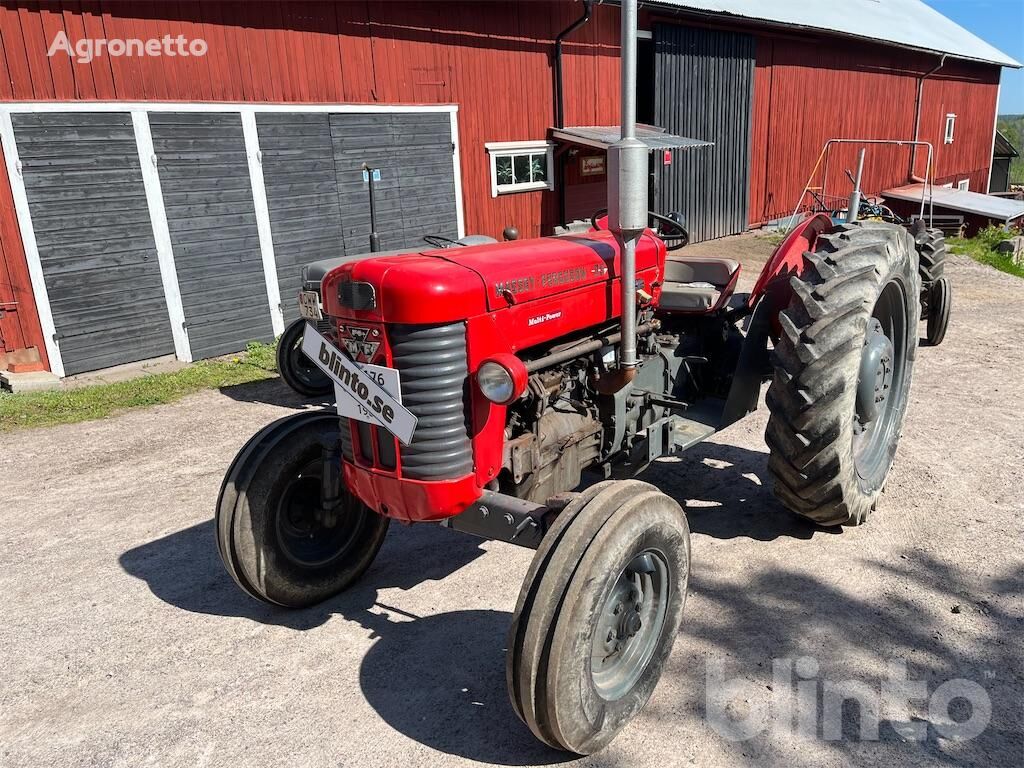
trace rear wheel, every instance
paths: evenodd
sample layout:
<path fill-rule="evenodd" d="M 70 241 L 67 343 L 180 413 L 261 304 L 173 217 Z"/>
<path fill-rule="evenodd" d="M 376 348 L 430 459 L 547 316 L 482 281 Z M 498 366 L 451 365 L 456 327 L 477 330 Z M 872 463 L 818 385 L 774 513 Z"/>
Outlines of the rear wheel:
<path fill-rule="evenodd" d="M 278 341 L 277 354 L 277 366 L 281 377 L 289 387 L 304 397 L 313 398 L 325 397 L 332 392 L 332 383 L 328 376 L 302 352 L 301 348 L 306 321 L 300 318 L 289 325 Z"/>
<path fill-rule="evenodd" d="M 919 271 L 923 288 L 927 288 L 943 276 L 947 253 L 945 237 L 942 231 L 938 229 L 929 229 L 924 227 L 923 221 L 919 220 L 918 225 L 914 232 L 916 249 L 919 255 Z"/>
<path fill-rule="evenodd" d="M 792 278 L 793 295 L 789 308 L 779 315 L 782 334 L 775 350 L 774 376 L 766 398 L 771 413 L 765 437 L 770 449 L 769 468 L 775 479 L 775 494 L 789 509 L 822 525 L 862 524 L 874 508 L 890 469 L 904 421 L 918 336 L 920 280 L 913 238 L 899 226 L 875 221 L 842 226 L 819 238 L 817 252 L 805 254 L 808 266 L 802 276 Z"/>
<path fill-rule="evenodd" d="M 506 666 L 510 698 L 515 710 L 538 738 L 554 747 L 586 755 L 605 747 L 645 705 L 656 685 L 680 626 L 690 564 L 689 531 L 680 505 L 645 482 L 629 481 L 600 483 L 579 496 L 560 515 L 538 550 L 522 588 L 510 632 Z"/>
<path fill-rule="evenodd" d="M 938 229 L 929 229 L 925 227 L 923 220 L 918 220 L 913 230 L 916 248 L 919 256 L 919 272 L 921 280 L 921 319 L 927 321 L 927 330 L 925 340 L 929 346 L 936 346 L 943 340 L 949 322 L 951 301 L 951 287 L 948 280 L 943 274 L 948 252 L 943 232 Z"/>
<path fill-rule="evenodd" d="M 269 425 L 254 436 L 237 455 L 223 481 L 216 508 L 216 529 L 219 552 L 229 573 L 243 590 L 257 599 L 287 607 L 303 607 L 323 601 L 348 587 L 363 574 L 379 551 L 390 520 L 377 514 L 341 487 L 337 478 L 338 416 L 326 410 L 297 413 Z"/>

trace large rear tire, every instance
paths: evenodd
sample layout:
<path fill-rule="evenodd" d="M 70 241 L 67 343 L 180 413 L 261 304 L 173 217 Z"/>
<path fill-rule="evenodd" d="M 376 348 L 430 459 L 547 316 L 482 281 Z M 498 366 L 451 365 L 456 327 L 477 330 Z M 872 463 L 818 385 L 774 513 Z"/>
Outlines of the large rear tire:
<path fill-rule="evenodd" d="M 919 271 L 923 288 L 927 288 L 943 276 L 945 263 L 948 255 L 944 233 L 939 229 L 929 229 L 924 226 L 923 220 L 918 220 L 914 230 L 915 246 L 919 256 Z"/>
<path fill-rule="evenodd" d="M 301 395 L 308 398 L 322 398 L 332 393 L 333 389 L 331 381 L 301 350 L 302 342 L 306 321 L 300 318 L 289 325 L 278 341 L 277 352 L 277 365 L 280 376 L 288 386 Z"/>
<path fill-rule="evenodd" d="M 510 698 L 516 712 L 537 737 L 552 747 L 587 755 L 605 747 L 646 704 L 657 683 L 680 626 L 690 566 L 689 533 L 684 513 L 676 502 L 648 484 L 631 480 L 602 483 L 583 493 L 562 512 L 538 549 L 521 591 L 509 637 L 506 666 Z"/>
<path fill-rule="evenodd" d="M 244 591 L 256 599 L 294 609 L 324 601 L 354 583 L 371 564 L 383 542 L 390 520 L 374 512 L 341 488 L 339 499 L 325 499 L 324 464 L 339 460 L 337 415 L 329 411 L 305 411 L 278 420 L 257 433 L 239 452 L 225 476 L 217 502 L 215 525 L 219 552 L 229 574 Z"/>
<path fill-rule="evenodd" d="M 876 504 L 891 467 L 905 417 L 918 337 L 920 279 L 913 237 L 902 227 L 878 221 L 845 225 L 819 238 L 817 252 L 806 254 L 807 268 L 802 276 L 791 278 L 793 294 L 789 307 L 779 315 L 782 333 L 774 354 L 774 376 L 766 398 L 771 414 L 765 436 L 771 452 L 768 466 L 775 480 L 775 494 L 790 510 L 821 525 L 857 525 L 865 522 Z"/>

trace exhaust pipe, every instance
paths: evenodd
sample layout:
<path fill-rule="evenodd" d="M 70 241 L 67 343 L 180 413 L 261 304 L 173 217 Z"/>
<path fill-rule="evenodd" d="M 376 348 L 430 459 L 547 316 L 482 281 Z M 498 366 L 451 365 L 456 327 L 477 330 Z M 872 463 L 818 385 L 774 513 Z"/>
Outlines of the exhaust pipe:
<path fill-rule="evenodd" d="M 637 363 L 636 302 L 636 245 L 648 222 L 647 180 L 648 150 L 636 137 L 637 10 L 637 0 L 624 0 L 621 4 L 621 138 L 608 149 L 608 176 L 609 226 L 620 246 L 621 311 L 619 359 L 618 373 L 614 378 L 621 389 L 635 377 Z"/>

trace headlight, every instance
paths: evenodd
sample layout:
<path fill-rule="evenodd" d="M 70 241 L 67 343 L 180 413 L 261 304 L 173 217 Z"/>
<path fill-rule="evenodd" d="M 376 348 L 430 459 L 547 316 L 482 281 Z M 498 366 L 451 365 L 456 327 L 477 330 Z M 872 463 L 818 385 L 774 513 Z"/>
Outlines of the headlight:
<path fill-rule="evenodd" d="M 492 402 L 501 405 L 506 405 L 516 399 L 525 391 L 528 378 L 528 373 L 522 361 L 510 354 L 501 353 L 482 363 L 476 373 L 478 387 L 485 397 Z"/>
<path fill-rule="evenodd" d="M 506 404 L 514 398 L 515 388 L 511 373 L 497 362 L 489 361 L 481 365 L 477 374 L 477 380 L 481 391 L 486 398 L 497 404 Z"/>

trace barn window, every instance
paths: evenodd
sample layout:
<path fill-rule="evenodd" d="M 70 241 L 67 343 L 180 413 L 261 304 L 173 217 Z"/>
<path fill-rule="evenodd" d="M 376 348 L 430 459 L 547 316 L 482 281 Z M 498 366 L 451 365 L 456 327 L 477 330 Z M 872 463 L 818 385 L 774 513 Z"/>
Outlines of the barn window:
<path fill-rule="evenodd" d="M 490 156 L 491 185 L 492 197 L 507 193 L 554 188 L 551 175 L 553 145 L 544 141 L 522 142 L 486 143 L 485 147 Z"/>
<path fill-rule="evenodd" d="M 951 113 L 946 115 L 945 131 L 944 138 L 944 144 L 952 144 L 954 140 L 954 132 L 956 115 Z"/>
<path fill-rule="evenodd" d="M 964 179 L 957 182 L 957 189 L 963 191 L 969 191 L 969 179 Z"/>

